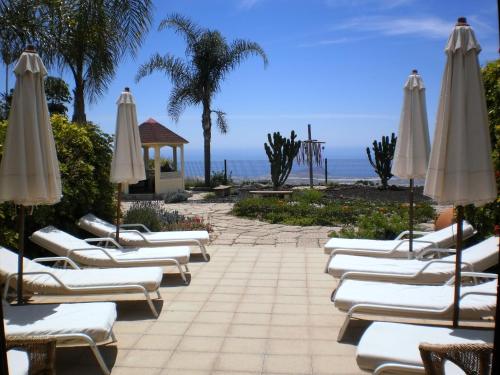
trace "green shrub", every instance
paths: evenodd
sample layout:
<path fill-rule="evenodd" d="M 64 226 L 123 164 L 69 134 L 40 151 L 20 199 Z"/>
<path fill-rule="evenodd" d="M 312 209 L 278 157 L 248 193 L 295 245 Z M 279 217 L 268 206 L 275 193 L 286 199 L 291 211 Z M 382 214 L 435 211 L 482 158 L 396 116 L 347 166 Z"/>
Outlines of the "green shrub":
<path fill-rule="evenodd" d="M 196 230 L 204 230 L 211 231 L 211 226 L 203 222 L 203 219 L 198 217 L 190 217 L 182 215 L 177 211 L 169 211 L 166 209 L 161 201 L 138 201 L 132 203 L 130 207 L 125 214 L 123 220 L 125 224 L 136 223 L 142 223 L 152 231 Z"/>
<path fill-rule="evenodd" d="M 48 225 L 53 225 L 63 230 L 76 234 L 80 231 L 76 224 L 77 219 L 90 212 L 109 221 L 114 221 L 116 205 L 114 198 L 115 186 L 109 182 L 110 167 L 112 155 L 112 138 L 101 131 L 99 127 L 91 123 L 81 124 L 71 123 L 64 115 L 52 115 L 51 121 L 61 174 L 63 196 L 59 203 L 51 206 L 41 205 L 34 208 L 33 215 L 26 216 L 26 238 L 34 231 Z M 12 231 L 18 232 L 14 221 L 7 220 L 2 226 L 0 238 L 6 241 L 1 243 L 15 247 L 12 241 Z M 2 204 L 0 208 L 0 225 L 3 217 L 12 217 L 12 204 Z M 0 122 L 0 154 L 7 126 L 7 121 Z M 35 246 L 29 241 L 25 240 L 27 254 L 36 254 Z"/>
<path fill-rule="evenodd" d="M 232 177 L 232 172 L 230 172 L 226 179 L 223 172 L 225 171 L 213 171 L 212 174 L 210 181 L 210 187 L 212 188 L 221 185 L 232 184 L 233 182 L 231 175 Z"/>
<path fill-rule="evenodd" d="M 349 225 L 344 226 L 337 235 L 338 237 L 351 238 L 365 238 L 385 240 L 388 239 L 393 239 L 401 232 L 408 229 L 408 215 L 399 213 L 390 214 L 386 214 L 379 212 L 374 212 L 370 214 L 361 216 L 357 222 L 356 227 Z"/>
<path fill-rule="evenodd" d="M 304 189 L 306 190 L 302 190 L 294 192 L 293 195 L 292 199 L 299 202 L 309 204 L 318 204 L 322 203 L 323 198 L 325 194 L 321 191 L 313 189 Z"/>
<path fill-rule="evenodd" d="M 187 201 L 190 196 L 192 195 L 187 192 L 178 190 L 180 191 L 167 193 L 164 196 L 164 202 L 167 203 L 175 203 Z"/>

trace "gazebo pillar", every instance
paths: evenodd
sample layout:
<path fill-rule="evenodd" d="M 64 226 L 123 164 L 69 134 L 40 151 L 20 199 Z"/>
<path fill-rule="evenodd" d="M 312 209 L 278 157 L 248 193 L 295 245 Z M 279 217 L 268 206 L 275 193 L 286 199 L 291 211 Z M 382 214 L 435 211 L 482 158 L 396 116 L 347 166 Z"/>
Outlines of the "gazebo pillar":
<path fill-rule="evenodd" d="M 184 184 L 185 170 L 184 153 L 184 146 L 182 143 L 180 146 L 180 155 L 181 163 L 180 167 L 182 180 L 183 188 L 184 190 Z"/>
<path fill-rule="evenodd" d="M 161 168 L 160 152 L 160 148 L 159 144 L 154 146 L 155 152 L 154 166 L 155 168 L 155 193 L 157 193 L 161 190 L 160 188 Z"/>
<path fill-rule="evenodd" d="M 177 146 L 172 146 L 173 154 L 173 160 L 174 170 L 176 171 L 178 170 L 177 157 Z"/>

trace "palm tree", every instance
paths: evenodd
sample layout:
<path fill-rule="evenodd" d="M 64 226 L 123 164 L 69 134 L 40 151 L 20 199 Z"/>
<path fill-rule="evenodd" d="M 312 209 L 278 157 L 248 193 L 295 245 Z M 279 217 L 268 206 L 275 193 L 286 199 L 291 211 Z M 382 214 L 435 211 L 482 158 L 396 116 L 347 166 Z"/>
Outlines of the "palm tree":
<path fill-rule="evenodd" d="M 85 105 L 85 98 L 94 101 L 102 95 L 115 75 L 116 67 L 120 61 L 127 53 L 134 55 L 141 44 L 151 24 L 152 12 L 152 0 L 63 0 L 55 2 L 50 0 L 44 0 L 51 12 L 54 57 L 56 64 L 71 71 L 75 82 L 74 95 L 74 111 L 72 120 L 81 123 L 86 122 Z"/>
<path fill-rule="evenodd" d="M 210 147 L 211 143 L 212 113 L 216 114 L 216 123 L 222 134 L 227 133 L 228 127 L 224 112 L 220 110 L 213 110 L 211 106 L 215 94 L 220 91 L 222 82 L 229 72 L 236 68 L 243 60 L 251 55 L 261 56 L 266 67 L 269 62 L 264 51 L 257 43 L 238 39 L 229 44 L 219 31 L 201 28 L 188 19 L 180 15 L 174 14 L 163 20 L 158 27 L 158 31 L 171 28 L 184 37 L 187 45 L 186 50 L 187 62 L 168 54 L 161 56 L 157 54 L 153 55 L 148 62 L 140 66 L 136 78 L 136 82 L 156 71 L 160 71 L 169 76 L 173 84 L 173 88 L 168 101 L 168 112 L 172 119 L 177 122 L 184 109 L 189 105 L 202 105 L 203 111 L 201 120 L 204 139 L 204 164 L 205 184 L 209 186 L 211 171 L 210 167 L 211 159 Z"/>

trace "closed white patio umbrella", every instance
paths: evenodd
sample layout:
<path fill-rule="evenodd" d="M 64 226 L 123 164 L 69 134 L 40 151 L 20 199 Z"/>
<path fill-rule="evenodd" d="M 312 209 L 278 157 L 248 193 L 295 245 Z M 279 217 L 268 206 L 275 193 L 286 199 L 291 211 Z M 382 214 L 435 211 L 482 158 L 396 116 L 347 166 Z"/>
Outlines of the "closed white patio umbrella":
<path fill-rule="evenodd" d="M 404 86 L 404 97 L 395 151 L 391 173 L 396 176 L 409 179 L 410 186 L 409 193 L 409 245 L 410 257 L 413 250 L 414 185 L 414 178 L 425 178 L 427 171 L 429 159 L 430 146 L 425 95 L 425 88 L 422 80 L 417 70 L 413 70 L 411 75 L 408 78 Z"/>
<path fill-rule="evenodd" d="M 459 314 L 458 302 L 460 290 L 463 209 L 464 205 L 473 204 L 480 206 L 497 199 L 497 192 L 491 156 L 491 149 L 485 96 L 478 58 L 481 49 L 473 31 L 464 18 L 459 18 L 445 48 L 447 59 L 443 77 L 432 150 L 424 189 L 424 193 L 440 204 L 453 204 L 457 206 L 457 228 L 455 302 L 453 321 L 454 326 L 458 326 Z"/>
<path fill-rule="evenodd" d="M 29 46 L 22 54 L 14 69 L 16 80 L 13 98 L 8 120 L 8 126 L 0 168 L 0 202 L 11 201 L 20 206 L 19 211 L 19 276 L 17 280 L 18 303 L 22 303 L 22 282 L 24 243 L 24 219 L 25 207 L 46 204 L 54 204 L 60 201 L 62 193 L 59 167 L 44 88 L 44 76 L 48 73 L 38 54 Z"/>
<path fill-rule="evenodd" d="M 111 167 L 110 181 L 118 184 L 117 199 L 116 241 L 119 240 L 121 193 L 122 183 L 133 184 L 146 179 L 144 163 L 141 151 L 141 141 L 138 126 L 135 101 L 127 86 L 121 94 L 117 102 L 118 108 L 117 115 L 113 157 Z"/>

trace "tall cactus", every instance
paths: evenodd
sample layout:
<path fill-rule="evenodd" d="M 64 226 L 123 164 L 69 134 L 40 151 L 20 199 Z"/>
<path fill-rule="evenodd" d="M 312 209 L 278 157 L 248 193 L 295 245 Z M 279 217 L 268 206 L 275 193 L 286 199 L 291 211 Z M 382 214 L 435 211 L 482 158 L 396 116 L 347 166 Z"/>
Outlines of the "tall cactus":
<path fill-rule="evenodd" d="M 392 162 L 394 155 L 396 144 L 397 137 L 392 132 L 390 142 L 389 140 L 389 136 L 382 136 L 382 142 L 373 141 L 373 146 L 372 146 L 374 154 L 375 162 L 372 158 L 369 146 L 366 149 L 367 154 L 370 163 L 373 167 L 378 176 L 380 177 L 383 189 L 387 189 L 388 185 L 387 183 L 389 179 L 393 177 L 391 172 Z"/>
<path fill-rule="evenodd" d="M 269 145 L 265 142 L 264 147 L 266 152 L 271 166 L 271 178 L 275 189 L 276 189 L 283 185 L 287 179 L 292 169 L 294 159 L 297 155 L 300 149 L 301 141 L 295 141 L 297 136 L 292 129 L 290 139 L 281 136 L 280 132 L 274 132 L 272 138 L 270 133 L 268 133 L 268 139 Z"/>

